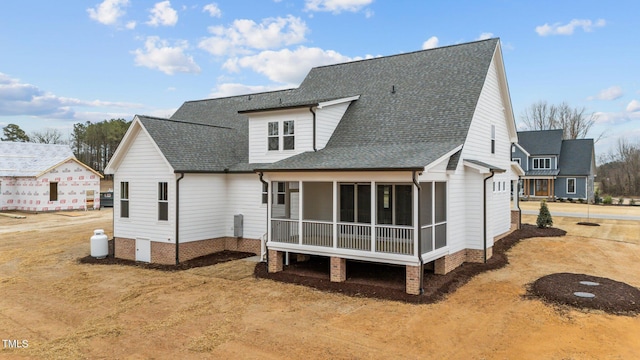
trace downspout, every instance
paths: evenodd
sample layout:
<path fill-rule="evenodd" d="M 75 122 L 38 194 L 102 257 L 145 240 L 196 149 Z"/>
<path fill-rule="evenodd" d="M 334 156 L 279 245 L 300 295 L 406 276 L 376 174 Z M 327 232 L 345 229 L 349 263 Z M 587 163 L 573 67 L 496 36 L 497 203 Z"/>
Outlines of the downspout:
<path fill-rule="evenodd" d="M 267 237 L 266 241 L 268 241 L 268 237 L 269 219 L 269 205 L 268 207 L 269 202 L 268 200 L 270 195 L 268 183 L 263 178 L 263 172 L 259 172 L 259 179 L 261 183 L 267 185 L 267 193 L 268 197 L 267 202 L 266 221 L 267 229 Z M 268 248 L 266 252 L 267 262 L 267 268 L 268 270 L 269 259 L 269 255 Z M 265 247 L 266 249 L 266 245 L 265 243 Z"/>
<path fill-rule="evenodd" d="M 417 188 L 418 194 L 418 228 L 417 237 L 418 245 L 417 243 L 418 253 L 418 258 L 420 263 L 419 278 L 420 289 L 419 291 L 420 295 L 424 294 L 423 282 L 424 262 L 422 256 L 421 230 L 421 226 L 420 222 L 421 216 L 420 195 L 421 191 L 421 187 L 419 183 L 416 178 L 416 173 L 415 169 L 412 173 L 413 182 Z"/>
<path fill-rule="evenodd" d="M 179 185 L 180 181 L 184 178 L 185 173 L 180 173 L 180 177 L 176 180 L 176 213 L 175 218 L 176 216 L 175 235 L 175 264 L 178 265 L 179 263 L 179 201 L 180 197 L 179 196 L 179 189 L 180 189 Z"/>
<path fill-rule="evenodd" d="M 486 192 L 487 180 L 491 179 L 495 174 L 493 170 L 489 170 L 491 171 L 491 175 L 485 178 L 484 177 L 483 196 L 483 226 L 484 230 L 483 247 L 484 251 L 483 255 L 484 263 L 488 262 L 487 261 L 487 237 L 488 233 L 487 228 L 487 197 Z"/>
<path fill-rule="evenodd" d="M 312 128 L 313 126 L 313 151 L 315 152 L 317 151 L 316 138 L 316 112 L 313 111 L 313 106 L 311 106 L 310 105 L 309 110 L 313 115 Z"/>

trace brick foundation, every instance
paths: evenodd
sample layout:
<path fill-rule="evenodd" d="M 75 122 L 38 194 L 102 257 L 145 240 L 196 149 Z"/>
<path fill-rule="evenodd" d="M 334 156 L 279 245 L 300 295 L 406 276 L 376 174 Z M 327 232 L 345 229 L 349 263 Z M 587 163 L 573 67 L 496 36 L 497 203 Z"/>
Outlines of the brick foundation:
<path fill-rule="evenodd" d="M 450 254 L 435 260 L 434 265 L 434 273 L 439 275 L 443 275 L 448 273 L 459 266 L 466 261 L 466 248 L 465 250 L 461 250 L 453 254 Z"/>
<path fill-rule="evenodd" d="M 466 249 L 466 260 L 467 262 L 478 263 L 483 263 L 484 261 L 484 250 L 482 249 Z M 488 247 L 487 250 L 487 259 L 490 259 L 492 256 L 492 247 Z"/>
<path fill-rule="evenodd" d="M 346 258 L 332 257 L 330 259 L 330 276 L 331 282 L 344 282 L 346 279 Z"/>
<path fill-rule="evenodd" d="M 256 254 L 260 254 L 260 240 L 252 239 L 223 237 L 219 238 L 181 243 L 179 245 L 179 257 L 180 262 L 186 261 L 194 258 L 226 250 L 249 252 Z M 175 264 L 175 260 L 176 256 L 175 251 L 176 248 L 175 243 L 151 241 L 151 263 L 166 264 Z M 124 259 L 135 260 L 135 239 L 121 238 L 115 238 L 115 257 Z"/>
<path fill-rule="evenodd" d="M 511 210 L 511 221 L 512 229 L 519 229 L 521 228 L 520 215 L 520 210 Z"/>
<path fill-rule="evenodd" d="M 421 266 L 416 266 L 406 265 L 406 293 L 413 295 L 420 295 L 420 272 Z"/>
<path fill-rule="evenodd" d="M 275 250 L 268 250 L 268 272 L 270 273 L 274 273 L 279 272 L 283 270 L 284 262 L 284 252 L 277 251 Z"/>
<path fill-rule="evenodd" d="M 114 257 L 124 259 L 131 260 L 135 260 L 135 239 L 123 238 L 114 238 Z"/>

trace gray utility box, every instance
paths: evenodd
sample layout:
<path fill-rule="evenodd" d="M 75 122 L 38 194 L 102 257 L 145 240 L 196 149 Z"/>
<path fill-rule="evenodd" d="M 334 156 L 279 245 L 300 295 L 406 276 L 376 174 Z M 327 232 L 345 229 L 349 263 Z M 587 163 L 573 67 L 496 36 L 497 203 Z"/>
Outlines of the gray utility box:
<path fill-rule="evenodd" d="M 238 215 L 234 215 L 234 236 L 237 237 L 243 237 L 243 215 L 241 214 L 236 214 Z"/>

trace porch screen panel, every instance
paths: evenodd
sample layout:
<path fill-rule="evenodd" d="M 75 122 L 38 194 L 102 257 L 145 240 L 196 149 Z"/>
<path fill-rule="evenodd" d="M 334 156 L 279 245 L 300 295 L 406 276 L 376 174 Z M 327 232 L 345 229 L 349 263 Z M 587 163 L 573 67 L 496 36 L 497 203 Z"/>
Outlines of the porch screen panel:
<path fill-rule="evenodd" d="M 430 225 L 429 227 L 423 228 L 421 230 L 421 249 L 424 254 L 433 250 L 433 233 L 432 228 Z"/>
<path fill-rule="evenodd" d="M 303 182 L 303 218 L 307 220 L 326 221 L 331 222 L 333 219 L 333 182 Z"/>
<path fill-rule="evenodd" d="M 446 223 L 442 224 L 440 224 L 435 226 L 435 248 L 438 249 L 443 247 L 446 246 Z"/>
<path fill-rule="evenodd" d="M 432 182 L 421 182 L 420 199 L 420 222 L 421 226 L 429 225 L 433 225 L 432 202 Z"/>
<path fill-rule="evenodd" d="M 446 190 L 446 182 L 435 182 L 435 223 L 445 222 L 446 220 L 447 207 Z"/>
<path fill-rule="evenodd" d="M 365 185 L 359 184 L 357 188 L 357 195 L 358 199 L 357 201 L 358 209 L 357 218 L 357 222 L 362 223 L 371 223 L 371 185 Z"/>
<path fill-rule="evenodd" d="M 412 203 L 412 185 L 395 185 L 396 192 L 395 209 L 395 225 L 412 225 L 413 216 L 412 215 L 413 206 Z"/>
<path fill-rule="evenodd" d="M 351 184 L 340 184 L 340 222 L 354 222 L 355 207 L 354 198 L 354 189 L 355 185 Z"/>
<path fill-rule="evenodd" d="M 393 213 L 393 198 L 392 185 L 377 185 L 377 224 L 392 224 L 393 222 L 392 211 Z"/>

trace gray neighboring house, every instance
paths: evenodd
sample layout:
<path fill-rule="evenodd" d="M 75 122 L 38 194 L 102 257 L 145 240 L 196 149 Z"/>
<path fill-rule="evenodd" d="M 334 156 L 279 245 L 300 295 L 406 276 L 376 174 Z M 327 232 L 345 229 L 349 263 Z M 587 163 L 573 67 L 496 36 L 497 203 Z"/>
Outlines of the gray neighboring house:
<path fill-rule="evenodd" d="M 330 258 L 330 280 L 345 281 L 348 274 L 347 259 L 405 266 L 407 293 L 420 294 L 425 264 L 432 264 L 434 273 L 446 274 L 465 262 L 482 262 L 491 257 L 494 241 L 519 225 L 517 204 L 511 202 L 509 190 L 525 172 L 511 160 L 510 146 L 518 140 L 499 39 L 489 40 L 313 68 L 298 88 L 278 91 L 186 102 L 168 119 L 136 116 L 104 172 L 114 175 L 114 232 L 116 257 L 155 263 L 175 263 L 226 249 L 250 251 L 268 257 L 269 272 L 282 271 L 287 261 L 312 255 Z"/>
<path fill-rule="evenodd" d="M 527 131 L 518 132 L 518 142 L 512 145 L 512 160 L 518 162 L 525 171 L 525 175 L 521 178 L 520 195 L 525 197 L 540 198 L 564 198 L 593 200 L 595 175 L 596 171 L 594 145 L 593 139 L 578 139 L 562 140 L 563 130 L 558 128 L 553 130 Z"/>

